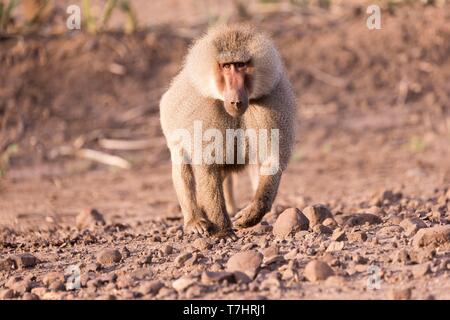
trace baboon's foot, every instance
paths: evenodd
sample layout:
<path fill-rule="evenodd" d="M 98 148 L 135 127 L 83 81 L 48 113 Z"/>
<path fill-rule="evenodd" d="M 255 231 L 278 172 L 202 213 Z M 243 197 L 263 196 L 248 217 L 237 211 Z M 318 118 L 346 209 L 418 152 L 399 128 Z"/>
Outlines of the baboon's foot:
<path fill-rule="evenodd" d="M 191 218 L 189 221 L 185 222 L 184 226 L 184 230 L 186 233 L 195 234 L 199 236 L 204 236 L 209 235 L 212 226 L 210 222 L 204 218 Z"/>
<path fill-rule="evenodd" d="M 233 220 L 235 228 L 247 228 L 252 227 L 259 223 L 260 223 L 266 212 L 266 210 L 261 208 L 256 202 L 251 202 L 248 206 L 241 210 L 234 216 Z"/>

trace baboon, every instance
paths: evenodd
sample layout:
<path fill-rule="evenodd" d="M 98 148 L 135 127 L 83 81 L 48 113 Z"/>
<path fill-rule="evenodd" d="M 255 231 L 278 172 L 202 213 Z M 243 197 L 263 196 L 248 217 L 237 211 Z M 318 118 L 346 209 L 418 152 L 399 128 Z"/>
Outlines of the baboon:
<path fill-rule="evenodd" d="M 185 231 L 202 235 L 214 235 L 236 239 L 228 213 L 236 210 L 233 195 L 232 173 L 237 172 L 250 166 L 252 174 L 251 178 L 255 193 L 253 200 L 233 217 L 235 227 L 244 228 L 253 226 L 260 222 L 265 214 L 270 211 L 278 189 L 282 173 L 286 168 L 295 142 L 296 100 L 282 63 L 279 53 L 269 38 L 252 27 L 244 25 L 214 27 L 192 45 L 188 53 L 182 69 L 172 82 L 169 89 L 162 97 L 160 104 L 161 125 L 171 153 L 172 161 L 172 178 L 183 214 Z M 278 129 L 279 137 L 277 155 L 278 165 L 272 174 L 262 174 L 261 168 L 271 163 L 274 155 L 264 158 L 259 158 L 249 166 L 250 152 L 250 139 L 246 134 L 244 139 L 232 139 L 230 149 L 224 141 L 220 141 L 226 154 L 234 161 L 199 162 L 192 161 L 192 154 L 198 146 L 180 145 L 179 137 L 174 138 L 178 129 L 195 135 L 193 127 L 196 121 L 201 123 L 204 129 L 211 129 L 225 137 L 230 130 L 245 130 L 252 129 L 256 131 Z M 269 135 L 265 142 L 258 140 L 258 149 L 271 144 L 274 137 Z M 244 155 L 244 162 L 236 160 L 240 151 Z M 206 146 L 208 142 L 202 139 L 200 147 Z M 215 157 L 220 150 L 214 149 L 211 153 Z M 182 157 L 183 161 L 173 161 L 178 157 Z"/>

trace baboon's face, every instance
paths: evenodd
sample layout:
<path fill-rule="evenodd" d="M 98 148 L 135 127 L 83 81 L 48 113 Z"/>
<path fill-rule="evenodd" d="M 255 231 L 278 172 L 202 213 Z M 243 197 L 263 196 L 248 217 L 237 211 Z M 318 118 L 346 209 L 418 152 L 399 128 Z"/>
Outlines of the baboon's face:
<path fill-rule="evenodd" d="M 245 62 L 240 61 L 236 62 L 218 63 L 218 74 L 217 85 L 219 90 L 222 94 L 224 103 L 224 107 L 227 113 L 233 117 L 238 117 L 244 114 L 248 107 L 249 103 L 249 98 L 251 91 L 253 68 L 250 61 Z"/>

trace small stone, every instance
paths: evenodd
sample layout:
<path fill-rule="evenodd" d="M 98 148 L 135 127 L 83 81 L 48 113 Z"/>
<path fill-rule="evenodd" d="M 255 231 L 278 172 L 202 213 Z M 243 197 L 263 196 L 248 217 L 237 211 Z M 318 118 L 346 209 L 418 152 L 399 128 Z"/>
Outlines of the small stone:
<path fill-rule="evenodd" d="M 39 297 L 43 300 L 64 300 L 66 296 L 66 293 L 62 292 L 56 292 L 51 291 L 44 293 L 45 294 L 41 297 Z"/>
<path fill-rule="evenodd" d="M 18 293 L 22 294 L 26 292 L 30 292 L 32 288 L 32 282 L 23 278 L 19 276 L 13 276 L 8 279 L 5 285 L 6 287 L 11 289 Z"/>
<path fill-rule="evenodd" d="M 106 301 L 115 300 L 118 298 L 114 295 L 110 294 L 104 294 L 106 295 L 101 295 L 95 298 L 95 300 Z"/>
<path fill-rule="evenodd" d="M 409 288 L 405 288 L 407 289 L 394 289 L 389 292 L 389 299 L 394 300 L 410 300 L 412 295 L 412 290 Z"/>
<path fill-rule="evenodd" d="M 339 286 L 337 287 L 342 287 L 344 286 L 346 282 L 344 277 L 340 276 L 338 276 L 332 275 L 326 279 L 326 284 L 330 285 Z"/>
<path fill-rule="evenodd" d="M 391 238 L 403 232 L 403 228 L 397 225 L 392 225 L 394 226 L 390 226 L 382 227 L 382 228 L 378 230 L 377 234 L 376 234 L 378 238 L 382 239 Z"/>
<path fill-rule="evenodd" d="M 274 275 L 270 275 L 262 281 L 259 287 L 260 290 L 269 290 L 272 292 L 278 291 L 277 290 L 281 287 L 279 279 Z"/>
<path fill-rule="evenodd" d="M 31 268 L 35 266 L 38 262 L 38 259 L 33 255 L 29 253 L 25 253 L 23 254 L 19 254 L 15 256 L 12 257 L 12 260 L 13 258 L 15 262 L 17 267 L 21 269 L 24 268 Z"/>
<path fill-rule="evenodd" d="M 331 237 L 331 240 L 336 241 L 342 241 L 346 240 L 346 232 L 343 230 L 339 228 L 335 229 Z"/>
<path fill-rule="evenodd" d="M 192 244 L 192 246 L 196 249 L 200 251 L 204 251 L 208 250 L 211 246 L 211 245 L 206 239 L 202 238 L 197 238 Z"/>
<path fill-rule="evenodd" d="M 230 283 L 235 282 L 234 274 L 230 272 L 224 272 L 226 271 L 219 272 L 215 272 L 205 271 L 204 273 L 203 271 L 201 278 L 201 282 L 206 285 L 223 282 L 223 281 L 227 281 Z"/>
<path fill-rule="evenodd" d="M 123 247 L 121 253 L 123 258 L 127 258 L 130 257 L 131 253 L 127 247 L 125 247 L 127 246 Z"/>
<path fill-rule="evenodd" d="M 64 282 L 59 280 L 55 280 L 48 287 L 50 291 L 65 291 L 65 286 Z"/>
<path fill-rule="evenodd" d="M 184 266 L 185 262 L 191 258 L 193 257 L 192 253 L 188 252 L 189 253 L 184 253 L 179 255 L 175 258 L 174 262 L 177 267 L 181 267 Z"/>
<path fill-rule="evenodd" d="M 144 295 L 150 294 L 151 295 L 157 295 L 160 290 L 160 289 L 164 287 L 164 285 L 161 281 L 157 280 L 153 280 L 153 281 L 146 282 L 143 284 L 141 286 L 139 291 Z"/>
<path fill-rule="evenodd" d="M 340 241 L 332 241 L 329 245 L 326 250 L 326 252 L 332 252 L 339 251 L 343 250 L 344 246 L 344 242 Z"/>
<path fill-rule="evenodd" d="M 405 218 L 400 224 L 400 225 L 404 230 L 405 234 L 409 237 L 415 235 L 418 230 L 423 228 L 427 228 L 427 226 L 421 219 L 417 218 Z"/>
<path fill-rule="evenodd" d="M 77 228 L 80 230 L 85 229 L 90 229 L 96 226 L 97 225 L 105 225 L 106 223 L 101 213 L 95 209 L 85 209 L 78 215 L 77 215 L 75 223 Z"/>
<path fill-rule="evenodd" d="M 350 242 L 363 242 L 367 240 L 367 234 L 364 232 L 352 232 L 348 234 L 347 237 Z"/>
<path fill-rule="evenodd" d="M 358 264 L 367 264 L 368 260 L 368 259 L 364 257 L 360 254 L 356 252 L 354 253 L 353 253 L 351 257 L 354 262 Z"/>
<path fill-rule="evenodd" d="M 328 227 L 333 228 L 337 227 L 337 223 L 334 218 L 326 218 L 322 223 L 323 225 Z"/>
<path fill-rule="evenodd" d="M 32 293 L 27 292 L 23 294 L 22 300 L 26 300 L 33 301 L 31 300 L 37 301 L 35 300 L 40 300 L 38 295 L 37 297 L 37 295 Z"/>
<path fill-rule="evenodd" d="M 445 225 L 443 226 L 438 226 L 430 228 L 424 228 L 419 230 L 413 238 L 412 243 L 414 247 L 418 248 L 426 246 L 431 246 L 450 245 L 450 225 Z"/>
<path fill-rule="evenodd" d="M 283 256 L 279 255 L 279 251 L 277 246 L 275 245 L 273 245 L 263 250 L 263 261 L 264 265 L 269 265 L 273 263 L 279 262 L 284 260 Z"/>
<path fill-rule="evenodd" d="M 105 249 L 99 253 L 97 257 L 97 261 L 102 264 L 110 264 L 117 263 L 121 261 L 122 257 L 121 253 L 116 249 Z"/>
<path fill-rule="evenodd" d="M 275 236 L 279 238 L 284 238 L 298 231 L 303 230 L 307 230 L 309 225 L 308 221 L 304 214 L 297 208 L 289 208 L 280 214 L 275 223 L 272 231 Z"/>
<path fill-rule="evenodd" d="M 64 282 L 64 276 L 62 273 L 58 272 L 50 272 L 43 277 L 43 280 L 42 280 L 45 286 L 48 286 L 52 283 L 56 281 L 59 281 Z"/>
<path fill-rule="evenodd" d="M 17 269 L 17 266 L 15 260 L 11 258 L 8 258 L 0 260 L 0 271 L 11 271 Z"/>
<path fill-rule="evenodd" d="M 315 205 L 307 207 L 303 209 L 304 216 L 305 215 L 309 222 L 309 227 L 311 228 L 318 224 L 322 223 L 323 222 L 328 218 L 333 218 L 331 211 L 329 210 L 327 206 L 321 204 L 317 204 Z"/>
<path fill-rule="evenodd" d="M 333 233 L 332 229 L 328 227 L 321 224 L 317 224 L 319 225 L 316 225 L 312 228 L 313 232 L 317 233 L 318 234 L 327 234 L 329 235 Z"/>
<path fill-rule="evenodd" d="M 284 257 L 286 260 L 290 260 L 294 259 L 297 255 L 298 253 L 298 249 L 295 248 L 291 250 L 286 254 L 285 253 Z"/>
<path fill-rule="evenodd" d="M 14 299 L 13 298 L 15 297 L 15 293 L 14 290 L 10 289 L 5 289 L 0 291 L 0 300 Z"/>
<path fill-rule="evenodd" d="M 173 248 L 172 246 L 167 244 L 168 245 L 164 245 L 162 248 L 162 251 L 165 256 L 167 256 L 173 253 Z"/>
<path fill-rule="evenodd" d="M 304 272 L 304 276 L 311 282 L 313 282 L 325 280 L 329 277 L 335 274 L 332 268 L 326 263 L 322 261 L 318 260 L 315 260 L 310 262 L 306 265 Z"/>
<path fill-rule="evenodd" d="M 392 261 L 395 262 L 397 262 L 406 265 L 411 263 L 411 259 L 410 254 L 407 250 L 403 249 L 402 249 L 395 251 L 392 255 Z"/>
<path fill-rule="evenodd" d="M 95 272 L 100 270 L 101 268 L 101 264 L 96 262 L 95 263 L 91 263 L 86 266 L 86 270 L 87 272 L 91 271 Z"/>
<path fill-rule="evenodd" d="M 367 224 L 371 225 L 378 224 L 382 223 L 382 219 L 378 216 L 373 214 L 367 213 L 359 213 L 361 214 L 356 214 L 348 216 L 347 215 L 347 219 L 344 224 L 346 226 L 350 226 L 350 227 L 362 225 Z"/>
<path fill-rule="evenodd" d="M 182 292 L 186 290 L 188 288 L 196 283 L 196 280 L 192 278 L 185 276 L 184 276 L 180 278 L 174 281 L 173 280 L 172 287 L 178 292 Z"/>
<path fill-rule="evenodd" d="M 40 297 L 41 297 L 47 292 L 48 292 L 47 288 L 41 287 L 36 287 L 32 289 L 31 292 L 32 293 Z"/>
<path fill-rule="evenodd" d="M 258 252 L 253 250 L 248 250 L 250 251 L 239 252 L 234 255 L 228 260 L 227 265 L 227 271 L 232 272 L 243 273 L 251 279 L 253 279 L 262 263 L 263 258 L 262 254 Z"/>
<path fill-rule="evenodd" d="M 420 278 L 430 273 L 430 264 L 428 263 L 424 263 L 422 264 L 421 264 L 413 266 L 412 271 L 414 278 Z"/>

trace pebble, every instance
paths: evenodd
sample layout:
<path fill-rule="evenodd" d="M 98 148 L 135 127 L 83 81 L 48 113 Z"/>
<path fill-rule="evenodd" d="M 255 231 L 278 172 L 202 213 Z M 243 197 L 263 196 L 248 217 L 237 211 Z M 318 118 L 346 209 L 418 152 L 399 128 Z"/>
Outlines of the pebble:
<path fill-rule="evenodd" d="M 192 246 L 196 249 L 200 251 L 205 251 L 209 249 L 210 249 L 211 245 L 206 239 L 202 238 L 197 238 L 192 244 Z"/>
<path fill-rule="evenodd" d="M 347 216 L 347 219 L 343 225 L 351 227 L 356 226 L 367 224 L 371 225 L 378 224 L 382 223 L 382 219 L 378 216 L 373 214 L 367 213 L 358 213 L 360 214 L 355 214 Z"/>
<path fill-rule="evenodd" d="M 164 255 L 167 256 L 173 253 L 173 247 L 170 245 L 167 244 L 163 246 L 162 249 L 161 249 Z"/>
<path fill-rule="evenodd" d="M 50 272 L 44 276 L 42 280 L 45 286 L 48 286 L 52 283 L 56 281 L 60 281 L 63 282 L 64 280 L 64 276 L 62 273 L 58 272 Z"/>
<path fill-rule="evenodd" d="M 426 246 L 431 246 L 450 245 L 450 225 L 445 225 L 443 226 L 438 226 L 430 228 L 424 228 L 419 230 L 413 238 L 412 243 L 415 248 L 418 248 Z"/>
<path fill-rule="evenodd" d="M 177 267 L 182 267 L 189 259 L 193 257 L 193 254 L 189 252 L 187 253 L 183 253 L 179 255 L 175 258 L 174 262 Z"/>
<path fill-rule="evenodd" d="M 315 282 L 325 280 L 329 277 L 335 274 L 332 268 L 326 263 L 322 261 L 318 260 L 315 260 L 310 262 L 306 265 L 304 272 L 304 276 L 311 282 Z"/>
<path fill-rule="evenodd" d="M 2 300 L 13 299 L 15 296 L 15 291 L 12 289 L 4 289 L 0 291 L 0 300 Z"/>
<path fill-rule="evenodd" d="M 309 206 L 303 209 L 303 214 L 305 215 L 309 222 L 309 227 L 311 228 L 318 224 L 322 223 L 323 222 L 328 218 L 333 218 L 331 211 L 329 210 L 327 206 L 320 204 L 315 204 L 317 205 Z"/>
<path fill-rule="evenodd" d="M 17 269 L 17 266 L 15 261 L 11 258 L 8 258 L 0 260 L 0 271 L 9 271 Z"/>
<path fill-rule="evenodd" d="M 412 271 L 414 278 L 420 278 L 430 273 L 430 263 L 422 263 L 424 264 L 420 264 L 413 266 Z"/>
<path fill-rule="evenodd" d="M 12 276 L 6 281 L 5 286 L 6 287 L 12 289 L 16 292 L 18 292 L 22 294 L 25 292 L 30 292 L 32 288 L 33 283 L 30 280 L 22 278 L 21 276 Z"/>
<path fill-rule="evenodd" d="M 65 285 L 63 281 L 59 280 L 55 280 L 49 285 L 48 289 L 51 291 L 65 291 Z"/>
<path fill-rule="evenodd" d="M 230 283 L 235 282 L 234 273 L 222 271 L 218 272 L 204 271 L 201 276 L 201 281 L 203 284 L 208 285 L 222 282 L 226 280 Z"/>
<path fill-rule="evenodd" d="M 186 290 L 188 288 L 196 283 L 196 281 L 194 278 L 186 277 L 188 276 L 184 276 L 172 282 L 172 286 L 177 292 L 181 292 Z"/>
<path fill-rule="evenodd" d="M 290 260 L 294 259 L 297 255 L 298 254 L 298 250 L 299 249 L 296 248 L 292 249 L 287 253 L 284 256 L 284 257 L 286 260 Z"/>
<path fill-rule="evenodd" d="M 37 301 L 35 300 L 40 300 L 38 295 L 37 297 L 37 295 L 32 293 L 27 292 L 22 296 L 22 300 L 26 300 L 33 301 L 31 300 Z"/>
<path fill-rule="evenodd" d="M 336 241 L 343 241 L 347 239 L 346 234 L 346 232 L 340 228 L 336 228 L 338 229 L 335 229 L 331 237 L 331 240 Z"/>
<path fill-rule="evenodd" d="M 152 280 L 154 281 L 144 282 L 140 287 L 139 292 L 140 292 L 144 295 L 150 294 L 151 295 L 157 295 L 161 288 L 165 287 L 164 286 L 163 282 L 162 282 L 158 280 Z"/>
<path fill-rule="evenodd" d="M 275 236 L 279 238 L 284 238 L 298 231 L 303 230 L 307 230 L 309 226 L 309 221 L 305 216 L 299 209 L 295 208 L 289 208 L 280 214 L 275 223 L 272 231 Z"/>
<path fill-rule="evenodd" d="M 231 272 L 235 272 L 242 273 L 249 277 L 251 279 L 253 279 L 262 263 L 263 258 L 262 254 L 254 250 L 247 251 L 239 252 L 235 254 L 228 260 L 227 265 L 227 271 Z"/>
<path fill-rule="evenodd" d="M 412 295 L 412 290 L 409 288 L 405 288 L 407 289 L 394 289 L 389 292 L 389 299 L 394 300 L 410 300 Z"/>
<path fill-rule="evenodd" d="M 95 209 L 84 209 L 76 217 L 75 223 L 77 228 L 80 230 L 85 229 L 90 229 L 98 225 L 104 225 L 106 224 L 102 214 L 98 211 Z"/>
<path fill-rule="evenodd" d="M 120 262 L 122 260 L 122 256 L 119 250 L 115 249 L 104 249 L 98 254 L 97 259 L 98 262 L 106 265 Z"/>
<path fill-rule="evenodd" d="M 427 228 L 427 225 L 420 219 L 415 217 L 413 218 L 407 218 L 401 221 L 400 225 L 404 230 L 405 235 L 409 237 L 410 237 L 417 233 L 418 230 L 423 228 Z"/>
<path fill-rule="evenodd" d="M 30 268 L 35 267 L 39 260 L 33 255 L 29 253 L 22 253 L 24 254 L 19 254 L 12 257 L 14 260 L 16 264 L 17 268 L 21 269 L 26 268 Z"/>
<path fill-rule="evenodd" d="M 367 239 L 367 235 L 366 233 L 362 231 L 363 232 L 352 232 L 348 234 L 347 233 L 347 237 L 350 242 L 365 242 Z"/>
<path fill-rule="evenodd" d="M 322 223 L 323 225 L 328 227 L 333 228 L 337 227 L 337 221 L 336 223 L 335 219 L 331 218 L 326 218 Z"/>
<path fill-rule="evenodd" d="M 312 228 L 313 232 L 314 232 L 318 234 L 325 234 L 329 235 L 333 233 L 333 230 L 330 228 L 321 224 L 317 224 L 319 225 L 316 225 Z"/>
<path fill-rule="evenodd" d="M 326 250 L 326 252 L 332 252 L 339 251 L 343 250 L 344 246 L 344 242 L 340 241 L 332 241 L 328 246 Z"/>

